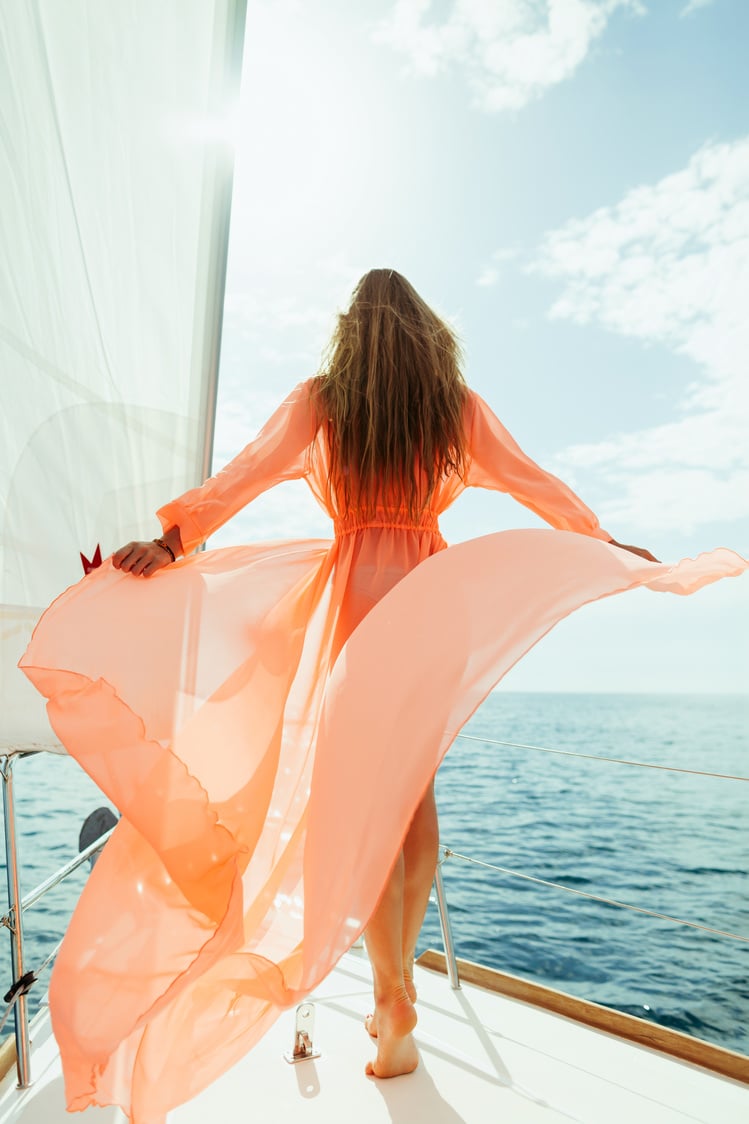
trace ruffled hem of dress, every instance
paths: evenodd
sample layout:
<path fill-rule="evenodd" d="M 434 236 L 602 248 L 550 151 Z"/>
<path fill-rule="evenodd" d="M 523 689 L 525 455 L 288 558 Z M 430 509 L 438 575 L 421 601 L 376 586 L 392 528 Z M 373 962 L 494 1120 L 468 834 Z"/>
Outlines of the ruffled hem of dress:
<path fill-rule="evenodd" d="M 426 559 L 383 596 L 350 635 L 324 686 L 303 846 L 304 940 L 294 952 L 294 983 L 281 994 L 269 974 L 252 962 L 240 981 L 243 1006 L 236 1021 L 235 1038 L 214 1052 L 199 1078 L 189 1072 L 189 1056 L 182 1058 L 183 1078 L 173 1075 L 173 1095 L 193 1096 L 208 1069 L 215 1076 L 234 1061 L 234 1051 L 252 1044 L 285 1002 L 292 1003 L 321 980 L 361 931 L 375 906 L 419 800 L 459 729 L 512 666 L 558 623 L 584 604 L 641 586 L 687 594 L 720 577 L 741 573 L 749 564 L 731 551 L 714 551 L 672 566 L 650 563 L 591 537 L 542 530 L 506 532 L 464 543 Z M 217 966 L 207 979 L 213 991 L 200 996 L 206 1010 L 202 1034 L 211 1032 L 212 1000 L 228 991 L 222 956 L 231 981 L 233 952 L 240 951 L 247 961 L 264 959 L 253 943 L 242 943 L 242 899 L 234 891 L 245 852 L 229 832 L 236 851 L 225 854 L 223 880 L 218 876 L 205 915 L 215 927 L 210 937 L 133 1021 L 123 1022 L 105 1060 L 94 1057 L 86 1041 L 75 1043 L 75 1091 L 71 1090 L 71 1107 L 103 1101 L 83 1089 L 121 1048 L 126 1064 L 139 1056 L 128 1037 L 155 1018 L 160 1035 L 180 1018 L 192 994 L 189 985 Z M 44 691 L 44 677 L 55 676 L 50 698 L 55 728 L 65 727 L 66 701 L 85 710 L 89 735 L 61 728 L 64 743 L 87 742 L 73 754 L 96 780 L 97 744 L 86 739 L 99 728 L 97 705 L 109 701 L 115 711 L 106 740 L 110 747 L 128 739 L 137 725 L 141 742 L 180 763 L 166 775 L 188 786 L 208 833 L 222 826 L 204 786 L 178 754 L 146 736 L 147 725 L 105 678 L 95 681 L 83 674 L 21 663 Z M 139 807 L 136 790 L 122 810 L 126 832 L 161 831 L 162 796 L 157 794 L 150 809 Z M 201 901 L 206 874 L 188 870 L 185 855 L 205 850 L 196 840 L 175 868 L 187 890 L 186 901 Z M 82 904 L 112 901 L 105 875 L 107 847 L 82 894 Z M 150 1095 L 161 1106 L 155 1084 L 133 1083 L 134 1104 Z M 302 548 L 293 561 L 315 577 L 315 549 L 306 564 Z M 222 563 L 206 556 L 192 565 L 219 573 Z M 125 784 L 138 769 L 130 754 L 119 777 Z M 151 1124 L 151 1114 L 130 1107 L 133 1121 Z M 187 1047 L 197 1051 L 201 1040 L 197 1027 Z M 117 782 L 109 789 L 118 807 L 122 799 Z M 206 767 L 212 766 L 210 745 L 204 752 Z M 65 971 L 74 973 L 79 962 L 72 958 Z M 287 674 L 280 664 L 273 663 L 274 675 Z M 164 897 L 163 918 L 169 918 L 169 900 Z M 142 855 L 132 835 L 133 855 Z M 123 736 L 111 738 L 120 723 Z M 80 689 L 60 689 L 64 681 Z M 297 621 L 308 619 L 303 607 Z"/>

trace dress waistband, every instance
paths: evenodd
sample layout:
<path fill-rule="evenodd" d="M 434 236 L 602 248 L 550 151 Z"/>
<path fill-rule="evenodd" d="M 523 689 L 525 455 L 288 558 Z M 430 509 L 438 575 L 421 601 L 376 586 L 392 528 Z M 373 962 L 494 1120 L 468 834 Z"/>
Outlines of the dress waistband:
<path fill-rule="evenodd" d="M 440 531 L 436 515 L 429 514 L 426 518 L 422 517 L 420 521 L 396 520 L 384 518 L 359 518 L 347 516 L 334 519 L 334 530 L 337 537 L 351 534 L 370 529 L 391 529 L 400 531 L 426 533 L 439 535 Z"/>

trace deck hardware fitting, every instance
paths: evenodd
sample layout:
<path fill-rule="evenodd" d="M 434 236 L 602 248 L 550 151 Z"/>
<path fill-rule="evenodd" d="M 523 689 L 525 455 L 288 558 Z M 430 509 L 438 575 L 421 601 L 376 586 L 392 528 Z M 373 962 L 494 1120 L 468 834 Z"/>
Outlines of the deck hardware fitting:
<path fill-rule="evenodd" d="M 283 1053 L 285 1060 L 291 1064 L 321 1056 L 320 1051 L 314 1049 L 313 1040 L 314 1018 L 314 1003 L 305 1002 L 297 1006 L 296 1011 L 294 1046 L 293 1051 Z"/>

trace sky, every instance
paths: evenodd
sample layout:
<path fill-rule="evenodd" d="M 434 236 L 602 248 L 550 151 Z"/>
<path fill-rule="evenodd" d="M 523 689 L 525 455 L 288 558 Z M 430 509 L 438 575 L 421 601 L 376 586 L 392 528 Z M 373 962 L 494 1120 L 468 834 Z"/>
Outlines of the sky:
<path fill-rule="evenodd" d="M 335 318 L 362 272 L 377 265 L 399 269 L 456 329 L 464 345 L 466 379 L 486 399 L 527 453 L 572 486 L 617 540 L 647 547 L 663 560 L 677 560 L 721 545 L 749 555 L 749 79 L 745 62 L 749 7 L 743 0 L 345 0 L 248 2 L 242 94 L 235 123 L 236 163 L 214 462 L 215 469 L 239 452 L 293 385 L 315 373 Z M 558 626 L 504 679 L 506 689 L 533 691 L 747 692 L 749 686 L 749 578 L 723 581 L 686 599 L 641 590 L 589 606 Z M 281 486 L 256 501 L 215 536 L 212 544 L 331 535 L 331 525 L 302 482 Z M 449 542 L 540 521 L 507 496 L 471 489 L 440 520 Z"/>

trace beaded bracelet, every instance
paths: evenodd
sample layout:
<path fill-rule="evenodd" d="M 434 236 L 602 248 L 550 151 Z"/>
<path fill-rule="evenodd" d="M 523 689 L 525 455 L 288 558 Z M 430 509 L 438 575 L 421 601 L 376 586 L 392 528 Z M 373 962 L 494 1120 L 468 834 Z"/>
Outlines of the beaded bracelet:
<path fill-rule="evenodd" d="M 163 538 L 154 538 L 153 542 L 163 548 L 170 556 L 172 564 L 176 560 L 175 555 L 173 551 L 168 544 Z"/>

